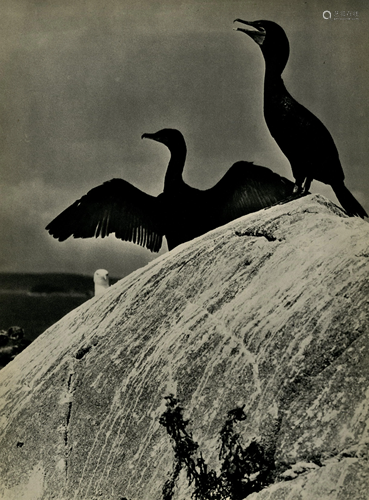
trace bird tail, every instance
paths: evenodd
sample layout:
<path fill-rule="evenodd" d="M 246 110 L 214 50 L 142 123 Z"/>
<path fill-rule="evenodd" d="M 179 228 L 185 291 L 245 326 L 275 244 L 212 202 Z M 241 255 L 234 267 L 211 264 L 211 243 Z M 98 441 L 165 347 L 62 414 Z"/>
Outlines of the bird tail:
<path fill-rule="evenodd" d="M 343 183 L 332 185 L 332 187 L 336 195 L 338 200 L 342 206 L 350 216 L 368 217 L 368 215 L 364 209 L 352 194 Z"/>

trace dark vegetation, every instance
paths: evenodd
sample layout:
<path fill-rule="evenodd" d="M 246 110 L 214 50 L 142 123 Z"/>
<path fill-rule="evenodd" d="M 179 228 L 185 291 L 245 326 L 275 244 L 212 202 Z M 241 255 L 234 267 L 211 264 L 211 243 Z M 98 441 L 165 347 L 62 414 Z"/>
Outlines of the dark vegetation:
<path fill-rule="evenodd" d="M 32 341 L 40 335 L 44 331 L 68 313 L 86 301 L 89 297 L 85 295 L 67 295 L 47 294 L 43 295 L 20 293 L 0 293 L 0 329 L 8 330 L 10 326 L 17 325 L 21 326 L 25 331 L 25 338 Z"/>
<path fill-rule="evenodd" d="M 175 455 L 172 474 L 163 487 L 163 500 L 172 500 L 174 493 L 174 489 L 181 470 L 185 470 L 189 483 L 193 488 L 192 499 L 197 500 L 240 500 L 255 492 L 259 491 L 273 481 L 274 475 L 274 462 L 264 451 L 263 447 L 254 440 L 246 448 L 242 446 L 240 435 L 234 429 L 235 424 L 247 418 L 242 407 L 229 411 L 225 423 L 220 432 L 220 446 L 219 459 L 221 464 L 219 473 L 209 468 L 199 450 L 198 444 L 193 440 L 192 433 L 186 429 L 190 421 L 183 419 L 183 410 L 178 401 L 172 394 L 166 397 L 167 409 L 160 418 L 160 422 L 166 429 L 171 438 Z"/>
<path fill-rule="evenodd" d="M 87 276 L 71 274 L 51 273 L 42 274 L 32 273 L 0 273 L 0 329 L 3 333 L 0 337 L 0 368 L 2 368 L 42 333 L 68 313 L 93 296 L 94 285 L 92 276 Z M 10 339 L 7 332 L 13 325 L 18 325 L 24 330 L 23 339 Z M 111 285 L 118 280 L 110 279 Z"/>
<path fill-rule="evenodd" d="M 7 330 L 0 330 L 0 368 L 4 366 L 8 363 L 18 354 L 30 344 L 30 341 L 24 337 L 24 330 L 18 326 L 11 327 Z"/>

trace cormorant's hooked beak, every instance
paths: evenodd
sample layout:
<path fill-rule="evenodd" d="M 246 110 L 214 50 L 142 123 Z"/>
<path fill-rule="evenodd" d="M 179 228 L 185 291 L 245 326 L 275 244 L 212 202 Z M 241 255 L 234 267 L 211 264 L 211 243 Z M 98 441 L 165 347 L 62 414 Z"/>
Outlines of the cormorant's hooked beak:
<path fill-rule="evenodd" d="M 253 30 L 238 27 L 233 29 L 237 31 L 241 31 L 245 33 L 251 37 L 258 45 L 262 46 L 264 42 L 266 34 L 266 30 L 262 27 L 258 26 L 253 22 L 246 21 L 239 19 L 235 19 L 234 22 L 239 22 L 246 25 L 250 26 L 255 29 Z"/>
<path fill-rule="evenodd" d="M 161 142 L 161 139 L 158 133 L 144 133 L 141 137 L 141 139 L 147 138 L 153 140 L 158 141 L 156 142 Z"/>

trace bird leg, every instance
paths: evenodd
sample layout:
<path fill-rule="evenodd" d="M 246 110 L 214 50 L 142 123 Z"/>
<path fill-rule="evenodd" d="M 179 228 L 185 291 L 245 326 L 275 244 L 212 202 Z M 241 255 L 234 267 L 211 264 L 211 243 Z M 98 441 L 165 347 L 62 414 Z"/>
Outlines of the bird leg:
<path fill-rule="evenodd" d="M 310 193 L 309 192 L 311 185 L 313 179 L 310 177 L 306 177 L 303 184 L 302 189 L 302 195 L 306 195 Z"/>
<path fill-rule="evenodd" d="M 309 190 L 312 182 L 312 177 L 306 176 L 306 177 L 295 179 L 295 184 L 293 188 L 292 198 L 293 197 L 300 197 L 309 194 Z"/>
<path fill-rule="evenodd" d="M 293 189 L 292 196 L 290 197 L 295 197 L 299 196 L 302 192 L 303 191 L 303 187 L 304 179 L 295 179 L 295 183 Z"/>
<path fill-rule="evenodd" d="M 293 189 L 292 194 L 286 198 L 281 201 L 278 202 L 271 206 L 279 205 L 282 205 L 299 198 L 309 194 L 309 190 L 311 185 L 312 179 L 313 178 L 307 177 L 306 177 L 302 179 L 295 179 L 295 183 Z"/>

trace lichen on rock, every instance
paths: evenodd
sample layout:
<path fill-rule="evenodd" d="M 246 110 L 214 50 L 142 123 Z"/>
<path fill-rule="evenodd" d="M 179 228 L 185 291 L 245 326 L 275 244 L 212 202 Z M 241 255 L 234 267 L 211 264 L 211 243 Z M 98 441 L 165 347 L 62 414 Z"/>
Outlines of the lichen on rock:
<path fill-rule="evenodd" d="M 169 252 L 109 288 L 103 296 L 91 299 L 51 327 L 0 372 L 0 499 L 26 498 L 28 484 L 38 484 L 35 499 L 100 499 L 160 500 L 163 485 L 171 472 L 173 453 L 168 435 L 159 423 L 165 396 L 173 394 L 180 399 L 191 422 L 191 431 L 209 466 L 217 468 L 218 436 L 229 410 L 242 406 L 247 418 L 238 425 L 245 446 L 256 440 L 273 459 L 274 483 L 247 498 L 258 500 L 289 498 L 306 500 L 366 498 L 369 484 L 368 461 L 368 291 L 369 224 L 359 218 L 350 218 L 322 196 L 313 195 L 245 216 Z M 192 492 L 183 475 L 178 480 L 175 500 L 188 499 Z"/>

